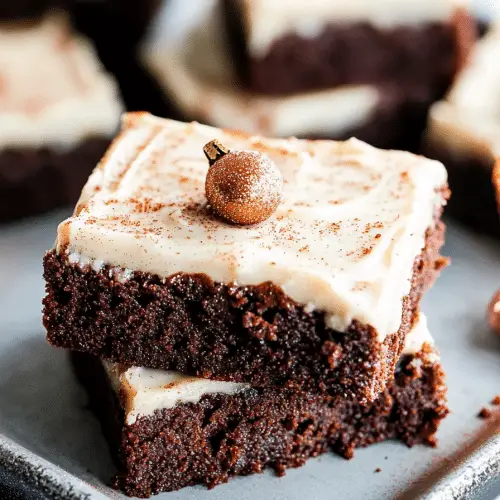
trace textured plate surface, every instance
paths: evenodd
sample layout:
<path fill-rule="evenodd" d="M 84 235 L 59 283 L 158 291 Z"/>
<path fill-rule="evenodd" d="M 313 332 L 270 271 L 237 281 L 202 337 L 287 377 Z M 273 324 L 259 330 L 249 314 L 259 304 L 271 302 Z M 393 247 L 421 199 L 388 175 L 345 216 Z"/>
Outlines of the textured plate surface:
<path fill-rule="evenodd" d="M 212 491 L 201 488 L 192 488 L 158 497 L 170 500 L 188 499 L 243 500 L 258 498 L 277 500 L 308 498 L 314 500 L 330 498 L 333 490 L 343 499 L 427 498 L 432 499 L 473 498 L 491 479 L 500 478 L 500 416 L 486 421 L 477 418 L 478 411 L 500 392 L 500 340 L 489 331 L 484 320 L 485 307 L 494 291 L 500 286 L 500 244 L 476 237 L 456 227 L 450 227 L 446 252 L 453 257 L 453 265 L 447 269 L 425 300 L 424 309 L 441 352 L 449 383 L 449 402 L 452 412 L 439 431 L 440 446 L 435 450 L 423 447 L 408 449 L 398 443 L 386 443 L 358 451 L 354 460 L 346 461 L 329 454 L 309 462 L 305 467 L 290 471 L 281 480 L 269 473 L 235 480 Z M 86 408 L 86 397 L 71 375 L 66 352 L 46 346 L 41 320 L 40 305 L 43 294 L 41 256 L 53 243 L 57 224 L 65 214 L 59 213 L 0 231 L 0 465 L 17 472 L 25 481 L 32 481 L 54 498 L 120 498 L 106 484 L 113 472 L 113 466 L 97 422 Z M 379 466 L 383 472 L 374 473 Z"/>

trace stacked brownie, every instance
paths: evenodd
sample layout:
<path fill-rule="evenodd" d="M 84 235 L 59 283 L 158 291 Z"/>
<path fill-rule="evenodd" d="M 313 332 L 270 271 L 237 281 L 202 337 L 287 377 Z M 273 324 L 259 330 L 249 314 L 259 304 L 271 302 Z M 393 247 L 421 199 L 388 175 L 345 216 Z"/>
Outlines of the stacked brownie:
<path fill-rule="evenodd" d="M 324 137 L 338 139 L 356 137 L 379 147 L 416 149 L 423 130 L 429 105 L 441 97 L 450 85 L 474 43 L 477 24 L 465 7 L 452 0 L 411 0 L 402 2 L 354 0 L 348 2 L 308 1 L 302 0 L 265 2 L 258 0 L 225 0 L 213 19 L 205 23 L 199 33 L 190 33 L 180 46 L 168 47 L 162 33 L 151 37 L 145 49 L 146 64 L 187 119 L 197 119 L 221 127 L 274 136 Z M 224 40 L 218 40 L 225 31 Z"/>
<path fill-rule="evenodd" d="M 500 102 L 498 90 L 500 86 L 500 72 L 497 62 L 500 55 L 500 26 L 494 25 L 478 44 L 469 61 L 445 99 L 432 107 L 429 118 L 424 144 L 424 150 L 426 154 L 443 162 L 448 169 L 450 185 L 455 194 L 449 206 L 449 212 L 460 221 L 475 229 L 494 235 L 500 236 L 494 189 L 491 181 L 493 165 L 500 154 Z"/>
<path fill-rule="evenodd" d="M 87 41 L 73 34 L 66 18 L 58 14 L 52 14 L 36 21 L 0 23 L 0 197 L 2 201 L 0 212 L 0 222 L 42 212 L 64 204 L 75 203 L 88 176 L 107 148 L 119 125 L 122 106 L 114 80 L 104 73 L 92 48 Z"/>
<path fill-rule="evenodd" d="M 440 163 L 402 152 L 378 150 L 354 139 L 345 142 L 270 139 L 137 113 L 125 116 L 122 131 L 86 184 L 73 216 L 60 224 L 55 248 L 46 254 L 44 262 L 47 295 L 44 301 L 44 322 L 50 344 L 74 351 L 73 360 L 116 454 L 120 469 L 115 484 L 129 494 L 143 496 L 202 482 L 210 486 L 226 481 L 230 475 L 257 472 L 268 466 L 283 471 L 331 448 L 349 458 L 355 447 L 394 437 L 410 444 L 433 441 L 439 422 L 447 413 L 442 371 L 419 308 L 420 299 L 447 261 L 438 254 L 445 234 L 440 214 L 448 196 L 446 171 Z"/>

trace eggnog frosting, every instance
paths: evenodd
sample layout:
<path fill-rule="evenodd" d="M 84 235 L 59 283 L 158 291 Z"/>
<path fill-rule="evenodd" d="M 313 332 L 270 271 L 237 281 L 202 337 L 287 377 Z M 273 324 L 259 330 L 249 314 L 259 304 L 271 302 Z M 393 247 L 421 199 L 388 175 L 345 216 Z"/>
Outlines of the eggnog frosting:
<path fill-rule="evenodd" d="M 381 339 L 399 329 L 402 311 L 402 298 L 410 292 L 413 263 L 424 247 L 427 228 L 434 226 L 434 213 L 444 202 L 441 190 L 447 183 L 446 169 L 440 163 L 407 153 L 378 150 L 354 139 L 345 142 L 268 139 L 226 131 L 199 124 L 160 119 L 144 113 L 125 114 L 122 131 L 85 186 L 74 215 L 58 226 L 57 253 L 66 253 L 70 262 L 97 270 L 110 265 L 118 280 L 127 280 L 139 271 L 167 277 L 175 273 L 204 273 L 217 282 L 256 285 L 271 280 L 294 300 L 312 310 L 324 312 L 328 326 L 343 331 L 356 319 L 375 328 Z M 229 149 L 254 151 L 267 154 L 281 170 L 284 182 L 281 204 L 268 220 L 258 225 L 242 227 L 228 224 L 214 216 L 207 205 L 204 188 L 208 166 L 202 146 L 216 138 Z"/>
<path fill-rule="evenodd" d="M 468 0 L 356 0 L 343 1 L 321 0 L 296 1 L 282 0 L 237 0 L 244 15 L 244 21 L 249 50 L 252 56 L 257 57 L 264 56 L 273 42 L 289 34 L 295 34 L 304 37 L 313 38 L 320 35 L 327 24 L 338 23 L 368 23 L 380 28 L 438 22 L 449 20 L 457 8 L 468 5 Z"/>
<path fill-rule="evenodd" d="M 139 417 L 152 415 L 156 410 L 170 409 L 180 404 L 197 403 L 204 395 L 213 394 L 223 394 L 230 395 L 250 389 L 249 384 L 216 381 L 183 375 L 178 372 L 136 367 L 125 367 L 119 364 L 106 361 L 102 361 L 113 390 L 121 395 L 123 405 L 126 411 L 125 420 L 128 425 L 133 425 Z M 428 329 L 425 316 L 421 313 L 419 320 L 407 336 L 405 348 L 402 354 L 417 354 L 425 343 L 431 345 L 435 344 Z M 429 354 L 429 359 L 438 362 L 440 357 L 436 354 Z"/>
<path fill-rule="evenodd" d="M 38 24 L 16 24 L 11 26 L 6 24 L 0 26 L 0 148 L 60 146 L 70 147 L 89 137 L 109 137 L 115 134 L 119 123 L 122 107 L 117 88 L 113 78 L 104 72 L 92 47 L 86 40 L 71 34 L 69 23 L 65 16 L 53 14 Z"/>

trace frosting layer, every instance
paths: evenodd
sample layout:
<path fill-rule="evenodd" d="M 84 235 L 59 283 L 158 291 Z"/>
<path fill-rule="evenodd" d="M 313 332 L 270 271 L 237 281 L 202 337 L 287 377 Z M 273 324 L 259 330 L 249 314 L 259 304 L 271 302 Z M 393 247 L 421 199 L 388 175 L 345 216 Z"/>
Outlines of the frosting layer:
<path fill-rule="evenodd" d="M 444 146 L 457 154 L 467 154 L 484 158 L 490 165 L 500 153 L 500 68 L 496 62 L 500 57 L 500 23 L 491 28 L 487 35 L 478 43 L 468 63 L 460 74 L 445 100 L 435 104 L 431 110 L 427 134 L 427 139 L 432 142 Z"/>
<path fill-rule="evenodd" d="M 275 97 L 253 94 L 241 88 L 234 80 L 234 72 L 219 30 L 211 29 L 212 22 L 207 22 L 180 43 L 165 39 L 163 30 L 151 37 L 143 52 L 144 61 L 185 116 L 192 117 L 215 126 L 278 137 L 285 137 L 293 135 L 306 136 L 341 135 L 368 122 L 379 107 L 380 93 L 376 86 L 368 85 L 347 86 L 283 97 Z"/>
<path fill-rule="evenodd" d="M 337 22 L 350 23 L 362 22 L 371 24 L 378 28 L 386 28 L 401 25 L 429 23 L 445 21 L 451 17 L 458 6 L 467 5 L 467 1 L 453 0 L 354 0 L 343 1 L 321 0 L 296 1 L 282 0 L 237 0 L 241 6 L 247 33 L 248 50 L 253 57 L 263 57 L 274 41 L 288 34 L 297 34 L 304 37 L 315 37 L 320 35 L 325 25 Z"/>
<path fill-rule="evenodd" d="M 86 40 L 71 34 L 68 21 L 64 16 L 52 15 L 39 24 L 28 25 L 20 24 L 0 26 L 0 148 L 23 146 L 31 147 L 54 146 L 69 147 L 91 136 L 111 136 L 116 132 L 122 110 L 122 106 L 114 79 L 104 72 L 92 47 Z"/>
<path fill-rule="evenodd" d="M 103 361 L 104 366 L 107 372 L 111 384 L 114 390 L 121 393 L 125 399 L 126 423 L 132 425 L 139 417 L 153 414 L 155 410 L 173 408 L 178 404 L 197 403 L 203 395 L 219 393 L 220 394 L 232 394 L 249 388 L 248 384 L 216 381 L 193 377 L 189 377 L 177 372 L 136 367 L 124 368 L 119 364 Z"/>
<path fill-rule="evenodd" d="M 443 165 L 408 153 L 378 150 L 354 139 L 346 142 L 267 139 L 222 130 L 194 123 L 187 124 L 138 113 L 126 115 L 122 132 L 87 183 L 74 216 L 58 226 L 57 252 L 68 252 L 70 260 L 98 268 L 103 264 L 165 276 L 179 272 L 208 274 L 215 282 L 235 282 L 242 286 L 272 281 L 297 302 L 325 313 L 328 326 L 343 331 L 356 319 L 375 328 L 381 338 L 400 329 L 402 299 L 410 290 L 413 263 L 424 247 L 426 230 L 433 225 L 434 211 L 445 202 L 440 191 L 448 179 Z M 202 150 L 203 145 L 216 138 L 230 149 L 263 152 L 275 161 L 284 177 L 282 202 L 273 216 L 259 225 L 243 227 L 229 225 L 212 215 L 206 203 L 204 186 L 208 165 Z"/>
<path fill-rule="evenodd" d="M 196 403 L 206 394 L 232 394 L 249 389 L 250 385 L 239 383 L 214 381 L 206 379 L 185 376 L 177 372 L 135 367 L 127 368 L 115 363 L 102 361 L 106 370 L 112 387 L 124 400 L 124 407 L 126 411 L 126 424 L 133 425 L 139 417 L 151 415 L 157 410 L 174 408 L 177 404 Z M 419 320 L 407 337 L 403 354 L 417 354 L 425 343 L 433 345 L 433 340 L 427 326 L 427 321 L 424 315 L 420 314 Z M 440 357 L 435 353 L 434 358 L 437 363 Z"/>

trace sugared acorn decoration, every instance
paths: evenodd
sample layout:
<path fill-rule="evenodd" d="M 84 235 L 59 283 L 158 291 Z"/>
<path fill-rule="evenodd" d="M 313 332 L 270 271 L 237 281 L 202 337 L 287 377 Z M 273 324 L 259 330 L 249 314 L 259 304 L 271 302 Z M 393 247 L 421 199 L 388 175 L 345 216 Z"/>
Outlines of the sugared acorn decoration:
<path fill-rule="evenodd" d="M 488 322 L 490 327 L 495 334 L 500 335 L 500 290 L 495 293 L 495 294 L 491 300 L 487 310 Z"/>
<path fill-rule="evenodd" d="M 210 164 L 206 179 L 205 188 L 207 200 L 215 213 L 229 222 L 240 225 L 249 225 L 263 222 L 272 215 L 280 203 L 283 184 L 282 174 L 273 161 L 265 155 L 256 152 L 244 151 L 231 151 L 225 147 L 217 140 L 214 140 L 204 146 L 203 150 Z"/>

